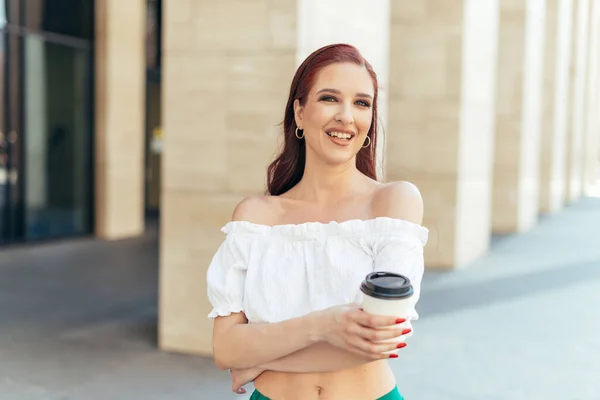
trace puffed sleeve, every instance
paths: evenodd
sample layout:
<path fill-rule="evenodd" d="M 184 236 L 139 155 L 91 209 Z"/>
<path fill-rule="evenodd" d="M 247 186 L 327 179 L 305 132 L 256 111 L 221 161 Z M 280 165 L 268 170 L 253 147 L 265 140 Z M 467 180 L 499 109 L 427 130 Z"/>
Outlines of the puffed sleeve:
<path fill-rule="evenodd" d="M 209 300 L 213 308 L 208 317 L 213 319 L 219 316 L 227 316 L 235 313 L 244 311 L 243 305 L 247 266 L 246 257 L 247 252 L 246 241 L 232 233 L 229 233 L 214 255 L 207 272 L 207 292 Z"/>
<path fill-rule="evenodd" d="M 416 309 L 416 305 L 420 297 L 421 289 L 421 284 L 424 272 L 424 246 L 426 245 L 428 236 L 428 230 L 421 226 L 415 224 L 403 223 L 403 221 L 398 221 L 396 226 L 392 229 L 386 231 L 384 235 L 380 236 L 375 244 L 375 254 L 374 269 L 376 272 L 383 271 L 401 274 L 409 278 L 413 287 L 414 293 L 411 298 L 412 308 L 407 317 L 408 320 L 415 320 L 419 317 Z"/>

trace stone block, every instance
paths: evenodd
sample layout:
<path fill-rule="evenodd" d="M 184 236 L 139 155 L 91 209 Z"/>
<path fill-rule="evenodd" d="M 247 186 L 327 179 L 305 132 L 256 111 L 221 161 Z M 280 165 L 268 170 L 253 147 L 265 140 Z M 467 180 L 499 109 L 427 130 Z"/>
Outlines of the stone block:
<path fill-rule="evenodd" d="M 162 267 L 160 277 L 160 347 L 165 350 L 188 352 L 204 355 L 212 355 L 212 322 L 207 317 L 211 307 L 206 296 L 206 273 L 212 258 L 225 236 L 218 230 L 230 220 L 234 207 L 242 198 L 233 196 L 170 191 L 162 195 L 160 263 Z"/>
<path fill-rule="evenodd" d="M 105 239 L 116 240 L 138 235 L 142 233 L 144 228 L 144 214 L 143 204 L 144 182 L 143 178 L 144 174 L 142 165 L 139 160 L 133 160 L 129 163 L 117 164 L 113 162 L 109 163 L 99 163 L 95 164 L 97 189 L 96 200 L 96 235 Z"/>
<path fill-rule="evenodd" d="M 273 136 L 268 136 L 263 139 L 257 139 L 249 136 L 245 138 L 236 138 L 235 141 L 230 141 L 228 157 L 229 167 L 232 172 L 227 176 L 228 190 L 234 193 L 243 193 L 247 194 L 262 193 L 266 190 L 267 165 L 276 157 L 276 138 Z"/>
<path fill-rule="evenodd" d="M 267 45 L 269 50 L 291 51 L 295 53 L 298 41 L 297 0 L 270 0 L 268 10 L 268 30 Z"/>
<path fill-rule="evenodd" d="M 210 51 L 259 51 L 267 49 L 269 34 L 268 8 L 269 2 L 265 0 L 232 0 L 213 2 L 215 1 L 202 0 L 197 5 L 197 11 L 195 17 L 195 45 L 197 50 Z"/>
<path fill-rule="evenodd" d="M 391 46 L 393 50 L 390 71 L 390 94 L 393 99 L 416 98 L 423 99 L 444 98 L 448 95 L 447 56 L 447 49 L 443 31 L 431 30 L 429 26 L 421 27 L 391 26 L 392 33 Z"/>

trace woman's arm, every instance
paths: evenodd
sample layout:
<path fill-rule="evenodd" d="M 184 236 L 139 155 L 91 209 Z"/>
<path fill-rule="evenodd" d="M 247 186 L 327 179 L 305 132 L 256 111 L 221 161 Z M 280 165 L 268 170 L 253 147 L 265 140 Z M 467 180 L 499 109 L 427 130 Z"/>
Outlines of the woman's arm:
<path fill-rule="evenodd" d="M 260 367 L 266 370 L 301 373 L 323 372 L 327 372 L 345 369 L 364 364 L 373 361 L 372 359 L 354 354 L 344 350 L 332 346 L 325 343 L 317 343 L 306 348 L 266 364 Z"/>
<path fill-rule="evenodd" d="M 398 344 L 374 342 L 402 336 L 403 330 L 400 324 L 398 329 L 380 329 L 380 328 L 405 322 L 394 317 L 370 315 L 353 306 L 338 306 L 277 323 L 263 324 L 248 324 L 244 313 L 239 313 L 224 317 L 220 317 L 215 320 L 213 344 L 215 362 L 220 369 L 242 369 L 258 367 L 265 369 L 269 366 L 273 369 L 297 368 L 293 363 L 300 363 L 307 366 L 314 362 L 314 357 L 319 356 L 323 361 L 328 357 L 336 357 L 340 359 L 334 364 L 325 364 L 318 366 L 319 370 L 333 370 L 363 363 L 367 361 L 388 358 L 382 353 L 395 349 Z M 322 358 L 319 349 L 325 351 Z"/>
<path fill-rule="evenodd" d="M 253 381 L 264 372 L 268 370 L 295 373 L 326 372 L 345 369 L 364 364 L 373 360 L 366 357 L 356 355 L 332 346 L 326 343 L 317 343 L 275 361 L 261 366 L 243 369 L 231 369 L 232 390 L 238 394 L 244 394 L 246 391 L 243 386 Z"/>
<path fill-rule="evenodd" d="M 220 317 L 215 320 L 213 336 L 213 352 L 216 365 L 222 369 L 245 369 L 268 363 L 300 350 L 319 341 L 319 333 L 314 327 L 318 327 L 318 314 L 314 313 L 277 323 L 267 324 L 248 324 L 245 316 L 242 312 L 225 317 Z"/>
<path fill-rule="evenodd" d="M 359 355 L 350 352 L 330 345 L 321 341 L 308 347 L 274 361 L 259 367 L 264 370 L 298 373 L 305 373 L 328 372 L 341 370 L 350 368 L 379 360 L 371 357 Z M 397 358 L 398 354 L 390 354 L 387 358 Z M 400 343 L 399 347 L 405 347 L 406 343 Z"/>

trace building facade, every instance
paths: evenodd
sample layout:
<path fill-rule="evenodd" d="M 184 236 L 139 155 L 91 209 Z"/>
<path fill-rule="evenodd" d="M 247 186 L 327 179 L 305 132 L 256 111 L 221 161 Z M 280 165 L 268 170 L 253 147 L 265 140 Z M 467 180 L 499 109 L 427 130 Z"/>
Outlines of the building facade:
<path fill-rule="evenodd" d="M 295 69 L 310 52 L 327 43 L 342 42 L 354 44 L 373 65 L 380 79 L 381 140 L 379 170 L 384 180 L 410 180 L 420 188 L 425 204 L 425 225 L 431 230 L 426 255 L 427 268 L 460 269 L 487 252 L 492 234 L 516 234 L 535 226 L 540 214 L 553 213 L 579 198 L 597 178 L 600 146 L 600 2 L 588 0 L 401 0 L 324 2 L 315 0 L 176 0 L 167 2 L 159 0 L 6 0 L 0 3 L 1 42 L 0 55 L 0 246 L 84 235 L 114 240 L 142 234 L 146 220 L 160 214 L 160 347 L 166 350 L 211 354 L 211 327 L 205 287 L 206 268 L 222 237 L 220 231 L 240 198 L 264 192 L 266 168 L 278 149 L 284 104 Z"/>

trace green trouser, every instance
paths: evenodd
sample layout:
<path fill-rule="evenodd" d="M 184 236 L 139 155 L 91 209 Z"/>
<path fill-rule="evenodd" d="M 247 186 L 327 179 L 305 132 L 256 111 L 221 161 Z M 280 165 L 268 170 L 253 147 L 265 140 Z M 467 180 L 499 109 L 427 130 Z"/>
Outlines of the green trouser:
<path fill-rule="evenodd" d="M 397 387 L 385 395 L 375 400 L 404 400 L 403 396 L 400 393 Z M 271 400 L 256 390 L 255 389 L 250 399 L 251 400 Z"/>

